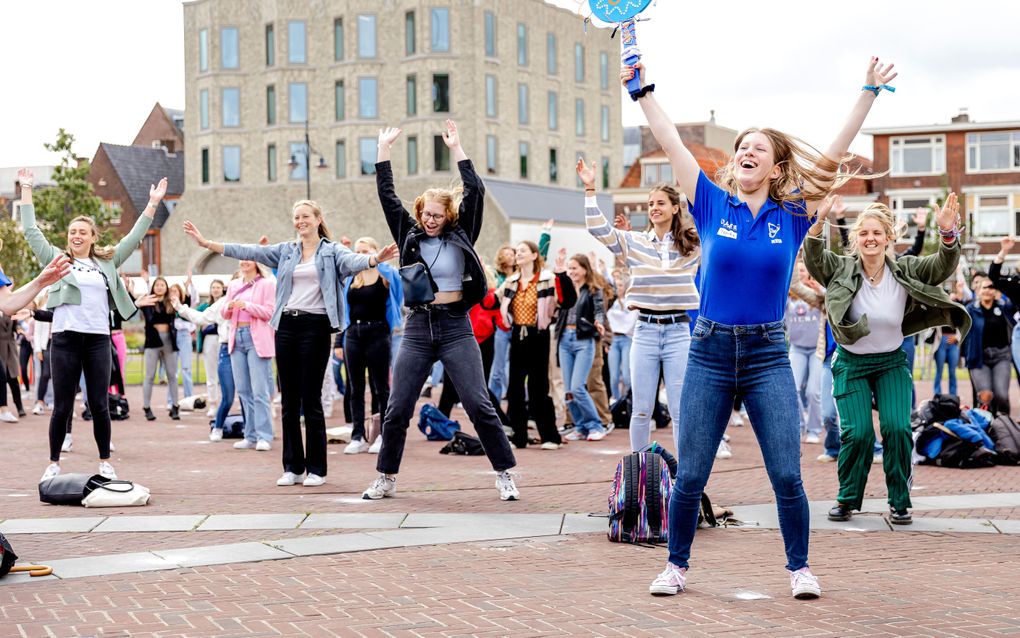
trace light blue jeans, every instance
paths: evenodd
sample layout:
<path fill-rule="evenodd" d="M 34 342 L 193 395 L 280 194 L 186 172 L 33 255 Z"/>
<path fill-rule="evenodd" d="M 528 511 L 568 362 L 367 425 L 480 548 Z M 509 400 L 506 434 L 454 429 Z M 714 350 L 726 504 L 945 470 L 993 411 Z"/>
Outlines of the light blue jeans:
<path fill-rule="evenodd" d="M 1011 351 L 1014 365 L 1020 371 L 1020 321 L 1014 327 L 1012 335 Z M 955 377 L 955 370 L 951 372 Z"/>
<path fill-rule="evenodd" d="M 574 423 L 575 431 L 583 435 L 593 432 L 605 433 L 597 412 L 595 404 L 586 387 L 586 380 L 590 373 L 594 358 L 596 341 L 592 339 L 577 339 L 575 329 L 564 329 L 559 342 L 559 361 L 567 396 L 566 402 Z"/>
<path fill-rule="evenodd" d="M 958 386 L 956 376 L 956 370 L 960 360 L 959 343 L 949 344 L 946 336 L 941 336 L 939 344 L 933 356 L 935 364 L 935 369 L 933 381 L 933 389 L 935 394 L 942 394 L 942 381 L 943 367 L 948 365 L 948 393 L 954 395 L 958 395 Z M 1018 346 L 1015 341 L 1017 332 L 1014 328 L 1014 342 L 1012 346 L 1012 352 L 1015 362 Z"/>
<path fill-rule="evenodd" d="M 610 381 L 610 391 L 611 397 L 614 402 L 625 396 L 631 388 L 630 353 L 633 339 L 628 335 L 622 334 L 614 334 L 608 354 Z"/>
<path fill-rule="evenodd" d="M 501 400 L 505 397 L 509 373 L 509 351 L 511 339 L 511 332 L 502 330 L 497 328 L 494 337 L 494 356 L 489 378 L 489 389 L 497 399 Z"/>
<path fill-rule="evenodd" d="M 231 366 L 235 384 L 245 415 L 244 433 L 245 439 L 251 442 L 263 441 L 272 442 L 273 438 L 270 404 L 272 397 L 272 359 L 260 357 L 256 351 L 248 327 L 239 327 L 236 333 L 233 350 L 230 354 Z"/>
<path fill-rule="evenodd" d="M 679 431 L 680 398 L 686 372 L 691 340 L 689 324 L 685 322 L 672 324 L 652 324 L 640 320 L 636 323 L 630 355 L 632 386 L 632 411 L 629 431 L 632 450 L 639 450 L 650 443 L 651 418 L 657 398 L 661 368 L 667 394 L 668 409 L 672 419 L 674 449 L 678 449 L 677 438 Z"/>
<path fill-rule="evenodd" d="M 178 359 L 182 380 L 184 397 L 188 397 L 193 396 L 194 392 L 193 386 L 192 367 L 193 354 L 192 347 L 192 334 L 186 330 L 176 330 L 176 341 L 178 349 Z"/>
<path fill-rule="evenodd" d="M 816 356 L 816 347 L 813 345 L 809 347 L 790 345 L 789 356 L 794 377 L 794 384 L 798 391 L 798 398 L 801 398 L 801 391 L 803 387 L 803 398 L 801 402 L 801 423 L 802 431 L 817 435 L 822 432 L 820 399 L 822 363 Z M 803 415 L 806 411 L 806 421 Z"/>

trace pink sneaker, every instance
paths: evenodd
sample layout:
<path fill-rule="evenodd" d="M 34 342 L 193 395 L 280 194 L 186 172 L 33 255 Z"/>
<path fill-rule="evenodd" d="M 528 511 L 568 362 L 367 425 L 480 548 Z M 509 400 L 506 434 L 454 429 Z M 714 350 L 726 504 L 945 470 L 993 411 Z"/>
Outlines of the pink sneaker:
<path fill-rule="evenodd" d="M 679 567 L 671 563 L 667 563 L 665 570 L 656 577 L 649 587 L 649 592 L 653 595 L 676 595 L 684 590 L 686 578 L 685 576 L 687 569 Z"/>
<path fill-rule="evenodd" d="M 795 598 L 803 600 L 820 598 L 821 592 L 817 577 L 813 575 L 808 567 L 804 567 L 799 570 L 790 572 L 790 576 L 792 593 Z"/>

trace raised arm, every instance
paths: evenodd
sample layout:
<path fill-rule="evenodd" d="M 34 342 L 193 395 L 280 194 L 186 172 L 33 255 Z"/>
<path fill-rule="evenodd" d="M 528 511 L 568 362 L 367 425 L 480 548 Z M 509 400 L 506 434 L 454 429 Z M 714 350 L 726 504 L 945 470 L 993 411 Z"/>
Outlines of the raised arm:
<path fill-rule="evenodd" d="M 403 246 L 403 240 L 416 222 L 404 207 L 402 201 L 396 194 L 392 168 L 390 161 L 390 148 L 402 131 L 398 128 L 389 127 L 379 130 L 376 172 L 377 194 L 393 239 L 399 246 Z"/>
<path fill-rule="evenodd" d="M 63 252 L 49 243 L 38 227 L 35 216 L 32 191 L 34 180 L 34 175 L 30 170 L 22 168 L 18 172 L 17 177 L 21 187 L 20 212 L 22 224 L 26 239 L 39 261 L 43 263 L 50 263 L 55 256 Z"/>
<path fill-rule="evenodd" d="M 334 261 L 338 276 L 342 279 L 352 276 L 364 270 L 378 266 L 382 263 L 398 256 L 399 252 L 395 243 L 391 243 L 374 255 L 366 255 L 355 253 L 344 246 L 338 244 L 334 246 Z"/>
<path fill-rule="evenodd" d="M 458 223 L 465 231 L 473 243 L 480 236 L 483 219 L 485 188 L 472 163 L 463 149 L 455 121 L 447 119 L 446 124 L 446 130 L 442 135 L 444 143 L 450 149 L 451 159 L 457 163 L 463 186 L 463 192 L 459 208 Z"/>
<path fill-rule="evenodd" d="M 624 256 L 626 242 L 622 231 L 610 225 L 598 206 L 596 194 L 595 177 L 598 166 L 594 161 L 590 166 L 586 165 L 583 158 L 579 158 L 576 167 L 577 173 L 584 186 L 585 192 L 585 222 L 588 232 L 617 256 Z"/>
<path fill-rule="evenodd" d="M 145 236 L 154 218 L 155 213 L 167 190 L 168 179 L 164 177 L 155 185 L 150 185 L 150 194 L 149 201 L 129 233 L 118 242 L 114 249 L 112 260 L 116 268 L 120 267 L 134 252 Z"/>
<path fill-rule="evenodd" d="M 917 258 L 914 267 L 917 278 L 930 285 L 940 285 L 954 274 L 957 268 L 961 252 L 961 246 L 955 234 L 958 230 L 959 214 L 959 202 L 955 193 L 950 193 L 946 200 L 945 204 L 937 214 L 936 219 L 943 239 L 939 243 L 939 252 L 925 257 Z"/>
<path fill-rule="evenodd" d="M 284 243 L 268 245 L 252 244 L 227 244 L 206 239 L 191 221 L 184 221 L 183 228 L 185 233 L 193 238 L 197 245 L 210 251 L 240 260 L 256 261 L 272 268 L 277 268 Z"/>

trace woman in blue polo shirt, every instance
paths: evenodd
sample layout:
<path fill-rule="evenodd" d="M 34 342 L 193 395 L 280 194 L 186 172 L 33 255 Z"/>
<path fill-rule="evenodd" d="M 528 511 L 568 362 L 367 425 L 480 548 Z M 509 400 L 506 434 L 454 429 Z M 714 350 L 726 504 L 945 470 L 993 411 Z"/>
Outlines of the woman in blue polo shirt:
<path fill-rule="evenodd" d="M 783 317 L 795 259 L 815 211 L 828 192 L 851 177 L 837 171 L 882 86 L 896 77 L 891 67 L 871 57 L 865 83 L 847 121 L 823 156 L 792 137 L 771 129 L 750 129 L 737 136 L 732 160 L 718 172 L 719 187 L 704 174 L 652 93 L 654 85 L 645 86 L 635 99 L 640 103 L 652 132 L 668 156 L 679 185 L 686 194 L 702 245 L 700 313 L 692 332 L 692 343 L 682 392 L 678 441 L 681 463 L 669 508 L 669 563 L 650 586 L 651 594 L 675 594 L 683 590 L 701 499 L 736 396 L 742 398 L 755 431 L 776 498 L 793 594 L 796 598 L 816 598 L 821 594 L 819 584 L 808 568 L 809 510 L 800 475 L 799 406 L 785 340 Z M 620 76 L 625 82 L 634 76 L 635 68 L 624 66 Z"/>

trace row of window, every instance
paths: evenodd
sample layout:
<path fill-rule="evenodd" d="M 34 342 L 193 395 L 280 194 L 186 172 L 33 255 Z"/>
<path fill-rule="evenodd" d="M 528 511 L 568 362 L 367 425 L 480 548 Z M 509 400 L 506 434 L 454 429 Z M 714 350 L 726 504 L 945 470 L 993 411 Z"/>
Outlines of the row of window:
<path fill-rule="evenodd" d="M 378 58 L 377 16 L 373 14 L 356 15 L 357 45 L 357 58 L 370 60 Z M 446 53 L 451 51 L 450 10 L 444 7 L 434 7 L 429 10 L 430 20 L 430 52 Z M 308 62 L 306 21 L 292 20 L 286 23 L 286 40 L 287 64 L 302 65 Z M 240 68 L 240 36 L 238 27 L 220 27 L 220 70 L 236 70 Z M 497 57 L 497 41 L 496 16 L 492 11 L 484 14 L 485 56 L 491 58 Z M 405 56 L 418 53 L 416 11 L 405 12 Z M 558 43 L 556 34 L 549 32 L 546 36 L 546 70 L 551 77 L 559 74 Z M 335 18 L 333 26 L 334 61 L 346 60 L 344 18 Z M 519 66 L 529 66 L 528 26 L 523 23 L 517 23 L 517 62 Z M 271 23 L 265 25 L 265 65 L 271 67 L 276 65 L 276 40 L 275 25 Z M 574 80 L 580 83 L 585 81 L 585 47 L 581 42 L 574 42 Z M 199 31 L 199 72 L 209 72 L 209 34 L 206 28 Z M 608 90 L 610 85 L 609 54 L 603 50 L 599 54 L 599 78 L 601 90 Z"/>
<path fill-rule="evenodd" d="M 946 142 L 943 134 L 929 136 L 897 137 L 890 139 L 890 171 L 893 176 L 924 175 L 945 173 L 946 167 Z M 1020 131 L 968 134 L 966 139 L 967 155 L 966 171 L 969 173 L 1020 170 Z"/>

